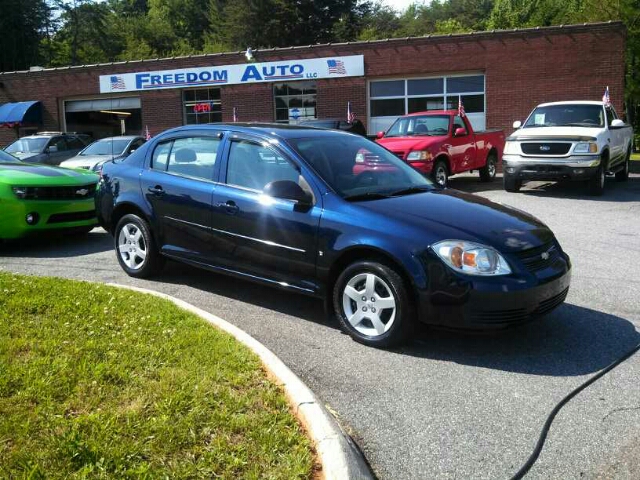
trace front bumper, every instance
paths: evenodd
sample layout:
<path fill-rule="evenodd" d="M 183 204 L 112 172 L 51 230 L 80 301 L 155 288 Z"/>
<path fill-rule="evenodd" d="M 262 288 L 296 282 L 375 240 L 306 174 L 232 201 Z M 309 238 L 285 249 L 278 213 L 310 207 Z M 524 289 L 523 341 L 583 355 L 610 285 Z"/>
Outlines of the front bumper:
<path fill-rule="evenodd" d="M 14 239 L 46 231 L 71 230 L 80 227 L 96 226 L 97 222 L 94 197 L 81 200 L 68 201 L 50 200 L 38 200 L 0 199 L 0 207 L 3 213 L 0 217 L 0 239 Z M 26 221 L 26 216 L 35 213 L 38 219 L 35 224 L 29 225 Z"/>
<path fill-rule="evenodd" d="M 561 157 L 562 158 L 538 157 L 524 157 L 517 155 L 503 155 L 503 173 L 513 178 L 525 180 L 588 180 L 596 175 L 600 164 L 600 157 L 592 155 Z"/>
<path fill-rule="evenodd" d="M 568 256 L 561 252 L 556 260 L 546 268 L 535 273 L 529 272 L 514 259 L 505 255 L 513 270 L 513 274 L 496 277 L 484 277 L 461 275 L 444 265 L 433 253 L 429 252 L 421 259 L 428 274 L 429 284 L 426 290 L 419 293 L 419 318 L 423 323 L 457 329 L 474 330 L 489 330 L 500 329 L 525 323 L 545 315 L 564 302 L 569 290 L 571 275 L 571 265 Z"/>

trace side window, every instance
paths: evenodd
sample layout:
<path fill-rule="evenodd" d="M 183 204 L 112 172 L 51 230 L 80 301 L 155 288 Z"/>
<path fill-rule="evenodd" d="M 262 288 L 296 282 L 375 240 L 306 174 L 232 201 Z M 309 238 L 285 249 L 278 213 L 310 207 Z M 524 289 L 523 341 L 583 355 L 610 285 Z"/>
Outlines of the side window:
<path fill-rule="evenodd" d="M 58 152 L 67 150 L 67 144 L 64 138 L 65 137 L 55 137 L 50 141 L 49 146 L 55 146 Z"/>
<path fill-rule="evenodd" d="M 144 140 L 140 139 L 133 141 L 128 151 L 128 153 L 130 153 L 136 150 L 142 146 L 145 142 Z"/>
<path fill-rule="evenodd" d="M 167 167 L 168 159 L 171 147 L 174 142 L 170 141 L 157 145 L 153 153 L 151 168 L 157 170 L 166 171 Z"/>
<path fill-rule="evenodd" d="M 613 111 L 610 107 L 606 107 L 608 108 L 605 108 L 606 113 L 607 121 L 608 126 L 610 126 L 612 122 L 616 117 L 614 115 Z"/>
<path fill-rule="evenodd" d="M 453 131 L 454 134 L 457 128 L 461 128 L 465 129 L 465 134 L 469 133 L 468 132 L 464 122 L 460 116 L 455 116 L 454 118 Z"/>
<path fill-rule="evenodd" d="M 169 155 L 167 172 L 208 180 L 213 180 L 214 169 L 217 157 L 217 153 L 220 142 L 219 138 L 205 137 L 191 137 L 187 138 L 181 138 L 174 141 Z"/>
<path fill-rule="evenodd" d="M 226 183 L 255 190 L 262 191 L 268 183 L 280 180 L 288 180 L 299 183 L 300 175 L 298 169 L 282 156 L 272 149 L 250 141 L 234 141 L 231 145 L 227 167 L 227 178 Z"/>
<path fill-rule="evenodd" d="M 69 149 L 73 150 L 77 149 L 81 149 L 85 146 L 83 142 L 77 137 L 67 137 L 67 141 Z"/>

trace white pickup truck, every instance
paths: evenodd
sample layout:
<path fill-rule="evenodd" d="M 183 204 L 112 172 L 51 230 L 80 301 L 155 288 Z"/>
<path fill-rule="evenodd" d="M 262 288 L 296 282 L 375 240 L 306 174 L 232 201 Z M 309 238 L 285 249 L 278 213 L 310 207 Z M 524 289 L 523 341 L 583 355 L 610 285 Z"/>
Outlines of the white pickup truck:
<path fill-rule="evenodd" d="M 516 130 L 506 141 L 503 157 L 503 174 L 505 191 L 518 192 L 524 180 L 585 180 L 588 184 L 589 192 L 594 195 L 601 195 L 604 189 L 605 175 L 614 174 L 617 181 L 626 181 L 628 177 L 633 134 L 632 128 L 619 119 L 613 107 L 602 102 L 588 101 L 572 101 L 541 104 L 535 108 L 523 124 L 519 121 L 514 122 L 513 126 Z"/>

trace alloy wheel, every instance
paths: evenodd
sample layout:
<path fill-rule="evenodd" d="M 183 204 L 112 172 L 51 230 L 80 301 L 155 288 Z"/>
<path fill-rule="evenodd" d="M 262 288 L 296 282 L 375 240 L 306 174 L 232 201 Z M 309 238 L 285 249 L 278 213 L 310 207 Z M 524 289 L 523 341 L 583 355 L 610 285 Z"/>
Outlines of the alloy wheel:
<path fill-rule="evenodd" d="M 147 257 L 147 246 L 142 232 L 138 226 L 132 223 L 127 223 L 120 231 L 118 238 L 118 251 L 122 260 L 130 269 L 135 270 L 142 268 Z"/>
<path fill-rule="evenodd" d="M 344 287 L 342 298 L 342 304 L 345 316 L 350 325 L 361 334 L 373 337 L 384 335 L 392 326 L 396 317 L 396 300 L 390 287 L 384 280 L 372 273 L 360 273 L 351 278 Z"/>

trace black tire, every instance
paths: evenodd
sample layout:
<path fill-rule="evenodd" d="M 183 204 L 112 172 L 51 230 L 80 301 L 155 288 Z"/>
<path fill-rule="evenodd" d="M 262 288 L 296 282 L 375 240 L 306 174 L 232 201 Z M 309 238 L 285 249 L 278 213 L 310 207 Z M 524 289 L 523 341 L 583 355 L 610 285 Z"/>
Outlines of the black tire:
<path fill-rule="evenodd" d="M 159 253 L 147 222 L 135 214 L 127 214 L 122 217 L 117 224 L 114 233 L 114 240 L 115 250 L 118 261 L 125 272 L 130 276 L 138 278 L 146 278 L 160 271 L 164 265 L 165 259 Z M 141 236 L 135 241 L 131 236 L 130 241 L 136 243 L 123 242 L 128 235 L 136 235 L 139 230 Z M 119 247 L 130 248 L 130 252 L 124 251 L 122 254 Z M 144 258 L 139 257 L 141 251 L 145 252 Z M 125 228 L 127 229 L 127 233 L 124 233 Z"/>
<path fill-rule="evenodd" d="M 503 180 L 504 191 L 518 193 L 522 185 L 522 180 L 514 177 L 504 173 Z"/>
<path fill-rule="evenodd" d="M 497 158 L 495 153 L 490 153 L 487 158 L 485 166 L 479 169 L 480 179 L 483 182 L 491 182 L 495 178 L 497 170 Z"/>
<path fill-rule="evenodd" d="M 600 196 L 604 194 L 605 175 L 606 169 L 605 158 L 603 157 L 599 166 L 594 176 L 587 181 L 588 189 L 588 193 L 593 196 Z"/>
<path fill-rule="evenodd" d="M 431 174 L 433 181 L 437 184 L 443 187 L 449 186 L 448 185 L 449 171 L 446 163 L 442 160 L 437 160 L 434 165 Z"/>
<path fill-rule="evenodd" d="M 340 274 L 333 288 L 333 305 L 335 313 L 343 331 L 351 336 L 355 341 L 370 346 L 380 348 L 387 348 L 399 345 L 406 341 L 414 329 L 415 323 L 414 309 L 405 284 L 401 277 L 393 268 L 375 261 L 358 261 L 350 265 Z M 368 279 L 371 274 L 375 277 L 374 290 L 379 306 L 385 299 L 388 303 L 391 298 L 395 302 L 393 311 L 387 307 L 380 308 L 376 311 L 376 304 L 370 295 L 366 295 L 368 288 Z M 357 286 L 364 280 L 364 290 L 354 289 L 359 293 L 357 302 L 346 296 L 345 289 L 352 283 Z M 355 325 L 349 322 L 348 315 L 358 312 L 364 317 Z M 376 323 L 384 327 L 383 333 L 374 333 Z M 376 315 L 381 324 L 373 321 L 365 316 L 371 316 L 373 311 Z M 345 301 L 348 305 L 349 312 L 345 311 Z M 368 329 L 373 334 L 366 334 Z M 364 309 L 368 314 L 360 312 Z M 365 279 L 360 280 L 363 275 Z"/>
<path fill-rule="evenodd" d="M 625 160 L 624 168 L 615 174 L 615 178 L 617 182 L 624 182 L 628 180 L 629 176 L 630 162 L 631 150 L 629 150 L 626 155 Z"/>

